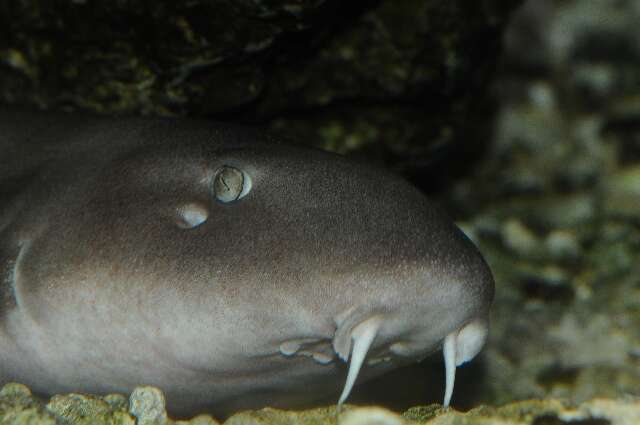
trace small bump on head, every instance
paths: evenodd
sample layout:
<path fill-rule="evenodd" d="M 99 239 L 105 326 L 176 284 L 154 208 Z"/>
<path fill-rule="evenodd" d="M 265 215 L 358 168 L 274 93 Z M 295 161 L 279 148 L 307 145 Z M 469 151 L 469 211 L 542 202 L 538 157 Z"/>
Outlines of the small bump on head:
<path fill-rule="evenodd" d="M 176 222 L 177 226 L 183 229 L 191 229 L 197 227 L 203 223 L 208 219 L 209 213 L 208 209 L 202 205 L 197 203 L 187 203 L 177 209 L 177 213 Z"/>

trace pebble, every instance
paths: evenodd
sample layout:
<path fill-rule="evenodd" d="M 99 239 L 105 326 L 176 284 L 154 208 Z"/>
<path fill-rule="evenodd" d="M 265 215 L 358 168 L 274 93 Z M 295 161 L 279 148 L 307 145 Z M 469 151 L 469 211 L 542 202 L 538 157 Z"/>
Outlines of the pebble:
<path fill-rule="evenodd" d="M 530 213 L 534 216 L 536 221 L 541 223 L 551 229 L 573 227 L 590 223 L 596 218 L 597 208 L 597 204 L 592 193 L 588 192 L 578 192 L 571 194 L 566 194 L 550 197 L 531 206 Z"/>
<path fill-rule="evenodd" d="M 567 230 L 553 230 L 545 238 L 544 243 L 546 250 L 552 259 L 561 261 L 564 260 L 575 260 L 581 256 L 581 247 L 576 237 L 575 233 Z"/>
<path fill-rule="evenodd" d="M 603 202 L 604 209 L 607 215 L 611 216 L 635 219 L 640 220 L 640 165 L 634 165 L 618 170 L 611 175 L 607 176 L 603 184 Z"/>
<path fill-rule="evenodd" d="M 63 395 L 54 395 L 46 405 L 46 410 L 51 413 L 59 420 L 64 423 L 71 423 L 77 425 L 107 425 L 111 423 L 112 410 L 108 403 L 99 397 L 91 395 L 79 394 L 72 393 Z M 134 421 L 129 417 L 128 425 L 134 425 Z"/>
<path fill-rule="evenodd" d="M 158 388 L 150 386 L 141 386 L 135 388 L 131 394 L 129 400 L 129 413 L 137 418 L 136 425 L 159 425 L 167 423 L 167 415 L 164 395 Z"/>
<path fill-rule="evenodd" d="M 377 407 L 363 407 L 350 410 L 341 415 L 339 422 L 342 425 L 403 425 L 407 423 L 400 415 L 386 409 Z"/>
<path fill-rule="evenodd" d="M 502 239 L 503 243 L 507 248 L 521 256 L 527 257 L 537 252 L 540 246 L 540 241 L 536 235 L 518 219 L 514 218 L 510 218 L 503 224 L 502 231 Z"/>
<path fill-rule="evenodd" d="M 29 388 L 25 385 L 18 383 L 8 383 L 4 385 L 0 391 L 0 397 L 13 397 L 17 396 L 24 397 L 31 397 L 32 394 Z"/>

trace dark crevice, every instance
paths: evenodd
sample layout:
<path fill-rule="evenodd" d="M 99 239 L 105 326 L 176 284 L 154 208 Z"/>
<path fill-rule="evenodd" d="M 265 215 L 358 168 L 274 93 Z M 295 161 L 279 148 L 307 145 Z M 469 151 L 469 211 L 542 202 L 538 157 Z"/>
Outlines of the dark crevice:
<path fill-rule="evenodd" d="M 596 418 L 581 419 L 571 420 L 564 420 L 559 418 L 555 415 L 543 415 L 545 416 L 540 416 L 534 419 L 531 425 L 611 425 L 610 421 L 606 419 Z"/>

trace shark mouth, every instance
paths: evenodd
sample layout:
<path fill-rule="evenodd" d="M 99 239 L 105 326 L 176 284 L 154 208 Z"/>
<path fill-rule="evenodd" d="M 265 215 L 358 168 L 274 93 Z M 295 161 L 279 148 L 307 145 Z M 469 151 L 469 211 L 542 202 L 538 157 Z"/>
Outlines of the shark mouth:
<path fill-rule="evenodd" d="M 447 408 L 450 404 L 454 388 L 456 368 L 473 359 L 479 352 L 487 339 L 488 331 L 488 323 L 486 319 L 477 319 L 468 323 L 461 328 L 448 334 L 444 339 L 443 346 L 443 353 L 446 379 L 443 405 Z M 340 358 L 349 363 L 346 381 L 338 401 L 338 406 L 342 405 L 350 394 L 368 352 L 373 343 L 383 321 L 381 316 L 375 316 L 364 321 L 354 327 L 350 333 L 351 337 L 346 344 L 339 344 L 339 339 L 334 340 L 334 347 Z"/>

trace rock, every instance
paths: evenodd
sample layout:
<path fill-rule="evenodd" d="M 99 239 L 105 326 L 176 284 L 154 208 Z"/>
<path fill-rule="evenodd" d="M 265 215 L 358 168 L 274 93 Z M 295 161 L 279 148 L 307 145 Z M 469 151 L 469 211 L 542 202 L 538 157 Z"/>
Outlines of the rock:
<path fill-rule="evenodd" d="M 65 423 L 106 425 L 110 423 L 109 419 L 111 411 L 109 404 L 97 397 L 81 394 L 69 394 L 67 395 L 57 395 L 52 397 L 46 407 L 47 410 L 56 416 L 56 418 Z"/>
<path fill-rule="evenodd" d="M 45 409 L 41 402 L 40 402 L 33 397 L 29 388 L 24 385 L 16 383 L 9 383 L 4 385 L 0 391 L 0 423 L 6 424 L 25 425 L 54 425 L 57 423 L 55 417 Z"/>
<path fill-rule="evenodd" d="M 120 394 L 109 394 L 101 398 L 110 406 L 112 410 L 117 411 L 128 411 L 129 405 L 129 401 L 124 395 Z"/>
<path fill-rule="evenodd" d="M 502 231 L 502 240 L 504 245 L 513 252 L 524 257 L 536 254 L 540 250 L 541 244 L 539 238 L 519 220 L 515 218 L 510 218 L 503 224 Z"/>
<path fill-rule="evenodd" d="M 292 411 L 269 408 L 253 411 L 247 411 L 238 413 L 233 415 L 224 422 L 225 425 L 270 425 L 309 424 L 322 424 L 328 422 L 335 423 L 338 413 L 335 406 L 312 409 L 304 411 Z M 344 406 L 346 411 L 349 407 Z"/>
<path fill-rule="evenodd" d="M 580 322 L 574 315 L 567 314 L 558 325 L 548 330 L 549 336 L 557 345 L 559 352 L 559 363 L 566 367 L 583 367 L 595 364 L 615 366 L 624 365 L 632 344 L 631 339 L 619 332 L 610 332 L 613 326 L 612 319 L 603 314 L 593 315 L 587 323 Z"/>
<path fill-rule="evenodd" d="M 360 407 L 346 412 L 340 416 L 339 421 L 341 425 L 404 425 L 408 423 L 398 414 L 383 408 L 377 407 Z"/>
<path fill-rule="evenodd" d="M 413 423 L 418 423 L 426 425 L 443 425 L 447 424 L 466 425 L 559 425 L 582 424 L 631 425 L 640 419 L 640 400 L 619 400 L 597 399 L 577 405 L 573 405 L 566 400 L 551 399 L 547 400 L 533 400 L 513 403 L 499 408 L 482 406 L 471 410 L 466 413 L 458 412 L 452 409 L 437 412 L 434 418 L 431 411 L 425 419 L 414 414 L 415 408 L 405 413 L 405 417 L 409 416 Z"/>
<path fill-rule="evenodd" d="M 580 257 L 581 253 L 581 248 L 577 240 L 575 232 L 564 230 L 554 230 L 547 235 L 544 240 L 545 249 L 549 254 L 551 258 L 557 261 L 574 261 Z"/>
<path fill-rule="evenodd" d="M 401 415 L 379 407 L 368 407 L 356 408 L 347 405 L 338 422 L 342 425 L 397 425 L 412 424 L 435 425 L 526 425 L 569 424 L 576 423 L 618 425 L 635 425 L 640 418 L 640 401 L 631 399 L 622 400 L 598 399 L 574 405 L 565 400 L 551 399 L 518 402 L 499 407 L 480 406 L 465 413 L 437 405 L 413 407 Z M 238 414 L 227 420 L 223 425 L 250 425 L 331 424 L 336 423 L 336 411 L 332 407 L 299 412 L 268 409 Z"/>
<path fill-rule="evenodd" d="M 129 399 L 129 413 L 137 418 L 136 425 L 164 425 L 167 421 L 167 415 L 164 394 L 158 388 L 150 386 L 141 386 L 134 389 Z"/>
<path fill-rule="evenodd" d="M 620 169 L 605 178 L 602 189 L 603 199 L 603 205 L 608 216 L 627 218 L 640 221 L 640 165 L 635 165 Z"/>
<path fill-rule="evenodd" d="M 25 385 L 18 383 L 6 383 L 0 391 L 0 396 L 3 400 L 20 399 L 31 399 L 32 395 L 31 390 Z"/>

